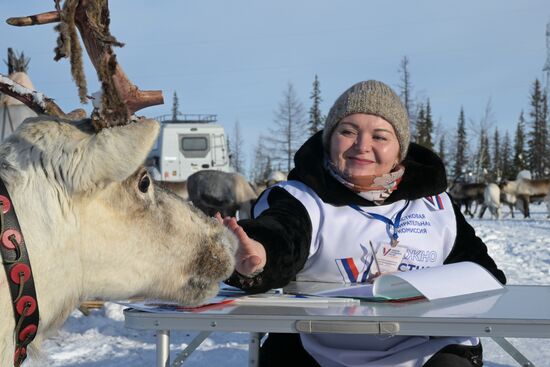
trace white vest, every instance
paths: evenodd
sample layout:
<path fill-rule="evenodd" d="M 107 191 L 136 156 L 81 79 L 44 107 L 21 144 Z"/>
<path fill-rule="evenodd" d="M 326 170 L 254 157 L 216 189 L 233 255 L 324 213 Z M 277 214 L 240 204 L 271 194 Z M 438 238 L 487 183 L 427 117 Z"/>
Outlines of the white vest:
<path fill-rule="evenodd" d="M 446 193 L 415 200 L 402 200 L 389 204 L 377 206 L 354 208 L 350 206 L 337 207 L 326 203 L 309 187 L 299 181 L 288 181 L 276 185 L 283 188 L 303 204 L 307 211 L 312 225 L 312 236 L 309 255 L 304 267 L 297 275 L 297 281 L 343 282 L 350 283 L 365 281 L 373 264 L 373 255 L 369 242 L 373 244 L 375 251 L 381 246 L 388 246 L 394 230 L 393 226 L 368 213 L 374 213 L 387 218 L 395 224 L 399 211 L 401 216 L 397 232 L 399 244 L 407 250 L 398 267 L 399 271 L 406 271 L 441 265 L 452 250 L 456 236 L 456 220 L 450 197 Z M 421 366 L 437 351 L 449 344 L 478 345 L 478 338 L 450 337 L 429 338 L 425 337 L 352 335 L 338 334 L 301 334 L 302 341 L 307 351 L 323 366 Z M 269 192 L 264 192 L 253 210 L 255 218 L 269 207 L 267 197 Z"/>

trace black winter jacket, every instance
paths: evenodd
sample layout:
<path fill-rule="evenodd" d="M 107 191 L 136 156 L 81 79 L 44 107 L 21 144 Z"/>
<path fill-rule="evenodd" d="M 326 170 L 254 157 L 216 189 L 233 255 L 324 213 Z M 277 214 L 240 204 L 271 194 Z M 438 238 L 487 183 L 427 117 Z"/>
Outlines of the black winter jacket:
<path fill-rule="evenodd" d="M 268 201 L 270 207 L 255 219 L 238 221 L 247 234 L 264 245 L 267 255 L 267 262 L 263 272 L 253 278 L 246 278 L 235 272 L 226 282 L 250 292 L 263 292 L 272 288 L 279 288 L 288 284 L 303 267 L 308 257 L 311 240 L 312 225 L 305 207 L 283 188 L 275 187 L 269 192 Z M 289 174 L 289 180 L 300 181 L 312 188 L 324 202 L 337 206 L 356 204 L 360 206 L 371 206 L 375 204 L 359 196 L 334 179 L 325 169 L 323 165 L 324 150 L 322 146 L 321 131 L 309 139 L 299 150 L 294 157 L 295 167 Z M 404 161 L 405 173 L 397 189 L 386 199 L 386 203 L 407 199 L 411 200 L 435 195 L 445 191 L 447 187 L 445 168 L 439 157 L 431 151 L 412 142 Z M 467 222 L 457 206 L 453 205 L 456 216 L 457 234 L 453 249 L 445 260 L 445 264 L 463 261 L 471 261 L 479 264 L 487 269 L 502 283 L 507 282 L 504 273 L 498 269 L 494 261 L 487 252 L 487 247 Z"/>

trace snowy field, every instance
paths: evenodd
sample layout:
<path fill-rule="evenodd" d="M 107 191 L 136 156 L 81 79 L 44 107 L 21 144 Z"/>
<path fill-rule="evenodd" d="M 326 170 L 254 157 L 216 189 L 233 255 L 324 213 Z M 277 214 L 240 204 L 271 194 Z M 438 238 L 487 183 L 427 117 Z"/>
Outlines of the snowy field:
<path fill-rule="evenodd" d="M 155 337 L 153 332 L 144 332 L 124 328 L 122 306 L 109 302 L 102 309 L 93 311 L 87 318 L 76 310 L 57 334 L 45 342 L 43 347 L 44 355 L 40 360 L 31 361 L 27 367 L 50 366 L 110 367 L 119 366 L 155 366 Z M 485 218 L 470 220 L 477 233 L 486 243 L 492 256 L 507 275 L 509 284 L 550 284 L 550 220 L 546 218 L 547 213 L 545 204 L 535 205 L 531 205 L 532 219 L 511 218 L 505 209 L 503 219 L 497 221 L 489 219 L 489 214 L 485 213 Z M 184 365 L 189 367 L 222 366 L 226 367 L 247 366 L 248 333 L 223 333 L 212 334 L 191 356 Z M 537 366 L 550 366 L 550 340 L 540 339 L 509 339 L 513 344 Z M 485 365 L 495 367 L 519 365 L 504 352 L 491 339 L 483 338 Z M 191 342 L 195 333 L 173 332 L 171 338 L 172 359 Z"/>

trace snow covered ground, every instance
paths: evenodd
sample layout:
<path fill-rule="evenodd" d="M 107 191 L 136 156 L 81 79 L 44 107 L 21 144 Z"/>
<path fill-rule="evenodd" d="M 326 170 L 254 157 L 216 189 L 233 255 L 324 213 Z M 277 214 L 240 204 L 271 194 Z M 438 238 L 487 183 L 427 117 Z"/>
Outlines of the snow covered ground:
<path fill-rule="evenodd" d="M 84 316 L 76 310 L 57 334 L 45 342 L 43 347 L 44 357 L 30 362 L 27 367 L 57 366 L 102 367 L 127 366 L 155 366 L 155 335 L 151 332 L 144 332 L 125 328 L 122 313 L 123 307 L 114 303 L 107 303 L 102 309 L 93 311 L 90 316 Z M 536 205 L 531 204 L 532 219 L 510 218 L 509 213 L 504 211 L 505 218 L 498 221 L 489 219 L 489 214 L 485 213 L 485 219 L 470 219 L 477 233 L 486 242 L 490 253 L 507 276 L 509 284 L 550 284 L 550 219 L 546 218 L 547 213 L 545 204 Z M 212 334 L 191 356 L 184 365 L 191 367 L 217 366 L 232 367 L 247 365 L 248 333 L 223 333 Z M 550 366 L 550 340 L 540 339 L 509 339 L 513 344 L 537 366 Z M 483 338 L 485 365 L 490 367 L 517 366 L 519 365 L 489 338 Z M 171 336 L 172 358 L 190 343 L 196 333 L 173 332 Z"/>

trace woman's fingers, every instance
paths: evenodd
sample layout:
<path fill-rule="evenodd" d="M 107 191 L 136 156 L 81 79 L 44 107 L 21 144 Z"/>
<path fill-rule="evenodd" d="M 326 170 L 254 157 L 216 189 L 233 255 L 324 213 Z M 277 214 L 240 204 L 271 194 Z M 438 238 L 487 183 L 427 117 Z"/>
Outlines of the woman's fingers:
<path fill-rule="evenodd" d="M 248 236 L 241 226 L 239 226 L 234 230 L 234 234 L 237 236 L 238 240 L 242 242 L 248 240 L 249 238 Z"/>
<path fill-rule="evenodd" d="M 238 224 L 236 219 L 234 218 L 230 218 L 229 222 L 229 226 L 234 232 L 238 230 L 243 228 L 239 225 Z"/>
<path fill-rule="evenodd" d="M 243 229 L 237 222 L 236 218 L 232 217 L 226 217 L 222 218 L 221 214 L 218 211 L 214 216 L 216 220 L 234 233 L 237 238 L 239 245 L 237 252 L 237 259 L 236 270 L 242 274 L 253 274 L 263 270 L 266 262 L 266 254 L 262 244 L 250 238 Z"/>
<path fill-rule="evenodd" d="M 241 245 L 247 247 L 247 248 L 251 246 L 251 240 L 241 226 L 237 222 L 237 220 L 233 217 L 225 217 L 223 220 L 223 224 L 230 230 L 234 233 Z M 216 219 L 220 220 L 221 216 L 217 214 Z"/>
<path fill-rule="evenodd" d="M 222 224 L 233 231 L 237 225 L 237 222 L 235 218 L 227 216 L 222 218 L 221 214 L 218 212 L 217 211 L 214 217 L 220 224 Z"/>
<path fill-rule="evenodd" d="M 234 218 L 230 217 L 224 217 L 223 220 L 224 225 L 228 227 L 229 229 L 229 225 Z"/>

